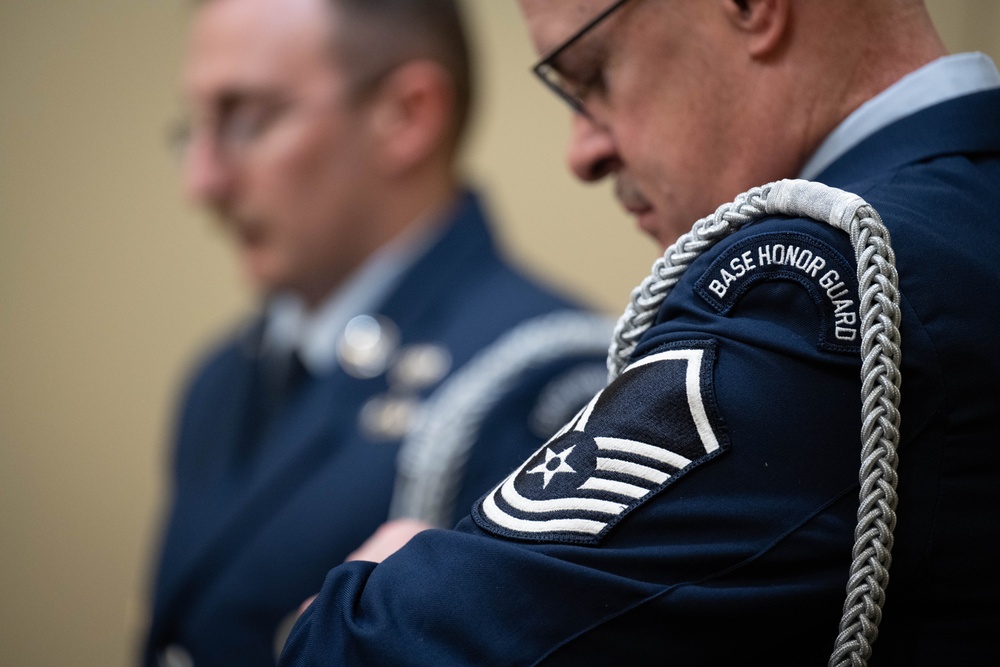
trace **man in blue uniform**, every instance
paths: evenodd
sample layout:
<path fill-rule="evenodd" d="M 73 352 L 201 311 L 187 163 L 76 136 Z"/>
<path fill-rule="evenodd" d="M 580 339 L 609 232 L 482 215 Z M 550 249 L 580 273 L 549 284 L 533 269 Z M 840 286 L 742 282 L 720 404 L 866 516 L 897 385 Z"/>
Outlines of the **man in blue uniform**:
<path fill-rule="evenodd" d="M 172 470 L 173 498 L 160 554 L 145 662 L 160 665 L 271 665 L 301 602 L 319 590 L 327 570 L 348 558 L 387 518 L 398 518 L 356 557 L 427 524 L 448 526 L 562 424 L 604 381 L 603 355 L 609 328 L 513 269 L 497 252 L 479 198 L 462 187 L 455 160 L 469 108 L 472 87 L 467 47 L 455 3 L 446 0 L 289 0 L 206 0 L 197 6 L 183 77 L 183 90 L 192 119 L 184 135 L 184 179 L 191 197 L 213 211 L 235 243 L 246 276 L 262 297 L 264 312 L 208 354 L 191 379 L 181 410 Z M 524 327 L 536 343 L 536 359 L 505 353 L 503 394 L 488 396 L 491 407 L 462 441 L 422 443 L 420 423 L 434 424 L 426 399 L 466 374 L 466 366 Z M 568 335 L 580 344 L 568 355 L 562 350 Z M 601 336 L 581 336 L 589 326 L 602 328 Z M 402 445 L 407 464 L 396 469 Z"/>
<path fill-rule="evenodd" d="M 859 302 L 854 253 L 846 233 L 812 220 L 770 215 L 747 225 L 696 258 L 665 298 L 622 373 L 554 437 L 483 498 L 455 531 L 426 531 L 379 564 L 355 562 L 334 569 L 291 633 L 280 665 L 371 665 L 824 664 L 832 654 L 845 597 L 859 500 L 860 320 L 869 310 Z M 920 0 L 618 0 L 519 0 L 533 40 L 543 58 L 535 71 L 575 109 L 569 159 L 572 170 L 585 181 L 614 177 L 617 196 L 642 227 L 667 247 L 698 220 L 751 187 L 798 176 L 854 192 L 875 207 L 891 233 L 899 275 L 903 379 L 898 474 L 898 517 L 883 619 L 871 662 L 890 665 L 991 664 L 999 653 L 1000 525 L 993 516 L 1000 500 L 1000 355 L 990 341 L 1000 309 L 1000 76 L 991 60 L 979 54 L 947 55 Z"/>

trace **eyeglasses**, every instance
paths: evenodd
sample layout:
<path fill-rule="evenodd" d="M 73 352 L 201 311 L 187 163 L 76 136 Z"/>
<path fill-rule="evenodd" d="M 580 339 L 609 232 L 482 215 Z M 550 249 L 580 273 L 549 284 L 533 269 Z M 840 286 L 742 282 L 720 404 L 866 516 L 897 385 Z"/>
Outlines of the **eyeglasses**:
<path fill-rule="evenodd" d="M 571 81 L 559 68 L 555 61 L 568 49 L 629 0 L 617 0 L 541 59 L 532 69 L 533 73 L 551 90 L 566 102 L 577 113 L 589 118 L 590 114 L 586 111 L 585 100 L 599 84 L 598 77 L 590 81 L 584 76 L 581 81 Z"/>
<path fill-rule="evenodd" d="M 243 100 L 227 108 L 212 120 L 196 122 L 191 120 L 180 121 L 171 129 L 169 141 L 175 153 L 180 157 L 184 156 L 197 133 L 206 133 L 210 135 L 214 144 L 225 159 L 235 162 L 243 158 L 260 139 L 295 111 L 295 107 L 291 102 L 266 99 L 249 101 Z"/>
<path fill-rule="evenodd" d="M 223 101 L 209 117 L 188 119 L 177 122 L 169 131 L 168 141 L 177 158 L 182 159 L 197 136 L 203 134 L 209 137 L 222 158 L 233 164 L 243 161 L 269 134 L 281 131 L 283 127 L 316 112 L 330 112 L 330 106 L 340 104 L 346 109 L 363 104 L 374 96 L 394 67 L 384 67 L 354 79 L 348 88 L 317 101 L 298 100 L 252 91 L 239 94 Z"/>

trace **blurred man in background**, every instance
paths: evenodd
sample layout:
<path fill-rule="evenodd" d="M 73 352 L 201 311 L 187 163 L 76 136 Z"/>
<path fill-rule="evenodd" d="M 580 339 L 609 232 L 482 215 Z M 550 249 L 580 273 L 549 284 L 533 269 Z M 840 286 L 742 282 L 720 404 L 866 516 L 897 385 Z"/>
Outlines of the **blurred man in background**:
<path fill-rule="evenodd" d="M 736 665 L 865 665 L 877 634 L 873 665 L 992 665 L 999 653 L 1000 541 L 1000 351 L 988 340 L 1000 311 L 1000 73 L 983 54 L 947 55 L 921 0 L 519 0 L 541 60 L 534 69 L 575 111 L 568 161 L 582 180 L 615 179 L 618 199 L 668 251 L 669 259 L 633 299 L 644 320 L 625 325 L 636 347 L 623 349 L 621 373 L 585 410 L 479 502 L 455 530 L 421 533 L 381 563 L 353 562 L 336 567 L 290 634 L 281 665 Z M 901 432 L 898 449 L 898 521 L 894 512 L 895 446 L 867 454 L 859 506 L 859 453 L 897 431 L 894 372 L 861 372 L 862 320 L 888 337 L 889 295 L 859 297 L 857 266 L 890 282 L 890 252 L 877 244 L 857 260 L 849 235 L 825 222 L 753 210 L 753 200 L 685 237 L 693 223 L 750 188 L 797 176 L 854 193 L 873 205 L 891 234 L 901 296 Z M 891 340 L 872 357 L 899 359 Z M 865 541 L 853 556 L 855 526 Z M 883 587 L 891 548 L 891 581 Z"/>
<path fill-rule="evenodd" d="M 209 354 L 194 374 L 183 401 L 173 459 L 173 497 L 159 560 L 145 662 L 151 665 L 271 665 L 287 630 L 282 624 L 308 596 L 318 591 L 326 571 L 353 553 L 388 517 L 401 443 L 412 433 L 426 398 L 512 327 L 532 323 L 544 334 L 539 317 L 572 308 L 569 302 L 523 276 L 501 258 L 491 239 L 479 200 L 464 186 L 455 164 L 470 111 L 473 84 L 466 39 L 455 3 L 445 0 L 208 0 L 198 3 L 182 78 L 191 118 L 182 138 L 187 193 L 214 213 L 235 244 L 244 272 L 261 295 L 262 314 Z M 604 323 L 598 355 L 585 348 L 549 356 L 507 379 L 502 395 L 491 396 L 479 436 L 429 457 L 447 484 L 429 513 L 394 500 L 393 516 L 405 519 L 378 533 L 394 547 L 426 525 L 448 525 L 545 438 L 595 390 L 594 363 L 603 379 Z M 420 465 L 411 466 L 409 483 L 420 483 Z"/>

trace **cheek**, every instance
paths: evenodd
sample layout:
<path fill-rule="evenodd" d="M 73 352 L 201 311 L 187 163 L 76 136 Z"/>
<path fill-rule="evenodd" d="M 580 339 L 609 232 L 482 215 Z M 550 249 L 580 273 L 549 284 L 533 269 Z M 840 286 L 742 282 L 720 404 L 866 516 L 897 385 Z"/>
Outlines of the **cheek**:
<path fill-rule="evenodd" d="M 259 203 L 268 207 L 270 215 L 285 228 L 298 234 L 314 236 L 320 233 L 331 217 L 336 217 L 341 206 L 354 185 L 350 158 L 342 148 L 322 141 L 302 146 L 300 150 L 287 152 L 274 158 L 266 173 L 262 173 L 259 184 Z"/>
<path fill-rule="evenodd" d="M 674 242 L 680 235 L 689 231 L 696 220 L 711 212 L 707 195 L 713 188 L 714 173 L 711 168 L 705 171 L 697 140 L 690 134 L 651 130 L 649 134 L 641 133 L 620 138 L 620 150 L 626 161 L 628 175 L 653 207 L 655 219 L 646 222 L 651 227 L 642 229 L 655 236 L 663 249 Z"/>
<path fill-rule="evenodd" d="M 288 173 L 295 176 L 289 183 L 284 194 L 288 197 L 285 208 L 288 214 L 285 224 L 290 238 L 288 242 L 296 245 L 300 254 L 308 256 L 321 256 L 352 247 L 352 235 L 363 216 L 369 180 L 366 175 L 363 157 L 352 154 L 350 145 L 309 154 L 303 155 L 301 160 L 288 165 Z"/>
<path fill-rule="evenodd" d="M 338 152 L 335 147 L 323 142 L 305 142 L 296 150 L 286 152 L 276 157 L 271 168 L 275 183 L 283 194 L 293 200 L 300 206 L 306 206 L 315 201 L 317 195 L 338 176 L 336 172 Z"/>
<path fill-rule="evenodd" d="M 633 179 L 644 195 L 658 208 L 664 204 L 662 197 L 663 193 L 674 189 L 680 176 L 675 160 L 678 154 L 676 143 L 671 136 L 660 130 L 655 123 L 642 121 L 627 123 L 625 129 L 617 134 L 616 142 L 628 176 Z"/>
<path fill-rule="evenodd" d="M 269 163 L 269 172 L 275 191 L 290 198 L 298 199 L 297 205 L 308 206 L 312 202 L 323 199 L 322 194 L 327 188 L 340 186 L 342 181 L 350 177 L 358 159 L 363 138 L 360 129 L 338 112 L 330 117 L 316 117 L 311 123 L 293 130 L 273 147 Z"/>
<path fill-rule="evenodd" d="M 727 137 L 728 129 L 715 108 L 698 106 L 697 99 L 690 99 L 665 111 L 650 109 L 645 121 L 636 122 L 644 131 L 622 136 L 623 154 L 627 153 L 626 162 L 639 178 L 648 181 L 649 196 L 655 197 L 657 192 L 670 195 L 674 199 L 693 200 L 713 189 L 719 174 L 725 171 L 727 161 L 745 159 L 736 153 L 737 147 Z M 700 209 L 692 212 L 704 215 Z"/>

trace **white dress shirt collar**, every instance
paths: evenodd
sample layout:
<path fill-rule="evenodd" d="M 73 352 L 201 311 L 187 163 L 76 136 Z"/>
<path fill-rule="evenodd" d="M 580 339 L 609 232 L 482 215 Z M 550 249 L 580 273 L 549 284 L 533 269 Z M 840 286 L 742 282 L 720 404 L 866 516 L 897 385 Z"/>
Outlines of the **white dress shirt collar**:
<path fill-rule="evenodd" d="M 443 224 L 417 224 L 409 225 L 405 231 L 373 254 L 332 294 L 312 312 L 308 311 L 302 299 L 294 294 L 279 294 L 266 305 L 263 347 L 265 353 L 285 354 L 294 350 L 298 352 L 304 365 L 311 373 L 318 375 L 328 372 L 337 364 L 337 346 L 347 323 L 356 316 L 375 311 L 388 297 L 407 271 L 427 252 L 443 231 Z"/>

